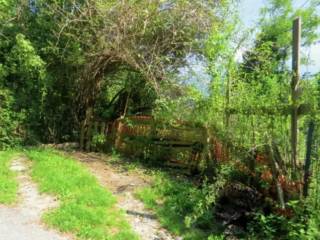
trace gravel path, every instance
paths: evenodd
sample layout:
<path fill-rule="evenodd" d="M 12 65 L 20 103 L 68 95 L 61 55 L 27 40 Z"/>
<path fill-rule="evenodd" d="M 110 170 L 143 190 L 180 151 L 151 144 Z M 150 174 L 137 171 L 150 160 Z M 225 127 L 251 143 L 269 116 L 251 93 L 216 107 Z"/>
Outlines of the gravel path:
<path fill-rule="evenodd" d="M 40 218 L 44 211 L 58 206 L 58 202 L 53 197 L 42 194 L 40 195 L 35 184 L 31 180 L 31 179 L 27 173 L 28 168 L 27 166 L 28 160 L 23 157 L 19 157 L 12 162 L 11 169 L 18 173 L 19 189 L 19 198 L 20 202 L 17 206 L 9 207 L 0 205 L 0 239 L 3 240 L 69 240 L 73 238 L 70 236 L 60 234 L 55 231 L 47 229 L 46 226 L 41 223 Z"/>
<path fill-rule="evenodd" d="M 118 200 L 117 206 L 125 211 L 129 222 L 136 233 L 140 236 L 141 240 L 182 240 L 182 238 L 173 236 L 166 230 L 162 228 L 155 215 L 150 211 L 145 208 L 143 203 L 135 198 L 133 194 L 136 189 L 148 185 L 148 180 L 136 174 L 125 171 L 121 171 L 112 167 L 113 166 L 108 165 L 103 157 L 96 156 L 91 154 L 78 153 L 72 154 L 86 165 L 89 169 L 97 178 L 101 184 L 105 186 L 117 196 Z"/>

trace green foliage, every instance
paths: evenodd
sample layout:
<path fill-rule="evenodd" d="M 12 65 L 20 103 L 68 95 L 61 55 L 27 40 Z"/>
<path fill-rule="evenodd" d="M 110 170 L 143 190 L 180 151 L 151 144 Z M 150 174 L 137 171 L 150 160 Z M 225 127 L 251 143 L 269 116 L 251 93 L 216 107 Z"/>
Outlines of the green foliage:
<path fill-rule="evenodd" d="M 290 173 L 290 147 L 289 140 L 291 103 L 290 84 L 292 73 L 287 63 L 290 59 L 292 36 L 292 19 L 301 15 L 303 24 L 302 45 L 309 46 L 319 38 L 318 28 L 320 23 L 318 0 L 307 1 L 303 8 L 294 9 L 292 0 L 270 0 L 262 11 L 258 29 L 253 45 L 244 53 L 242 62 L 236 61 L 236 55 L 248 39 L 249 31 L 243 31 L 234 1 L 179 0 L 175 1 L 106 1 L 41 0 L 30 1 L 0 0 L 0 150 L 22 143 L 79 141 L 79 126 L 86 121 L 111 121 L 123 115 L 140 114 L 151 114 L 165 126 L 186 123 L 195 126 L 200 125 L 206 130 L 208 143 L 215 138 L 228 147 L 230 159 L 246 162 L 252 150 L 260 151 L 271 139 L 278 147 L 286 169 Z M 111 194 L 104 192 L 88 174 L 70 160 L 49 152 L 32 150 L 28 153 L 35 161 L 34 177 L 40 182 L 44 191 L 55 192 L 63 202 L 61 208 L 47 215 L 47 221 L 63 230 L 77 232 L 79 236 L 98 239 L 105 237 L 105 230 L 102 225 L 114 226 L 111 222 L 117 213 L 112 213 L 113 202 Z M 214 229 L 213 208 L 220 188 L 228 181 L 230 170 L 223 166 L 217 171 L 215 184 L 207 183 L 199 189 L 190 184 L 158 174 L 154 186 L 143 190 L 138 194 L 150 208 L 155 209 L 163 225 L 189 239 L 201 239 L 210 235 L 191 228 Z M 319 235 L 319 218 L 311 212 L 319 212 L 319 174 L 312 177 L 310 204 L 307 215 L 308 229 L 300 226 L 303 213 L 297 206 L 292 206 L 299 219 L 290 220 L 285 226 L 286 219 L 274 214 L 266 216 L 257 214 L 256 225 L 252 227 L 252 235 L 262 238 L 271 238 L 279 233 L 295 239 L 301 235 L 296 229 L 302 229 L 307 237 L 317 239 Z M 319 119 L 320 89 L 319 76 L 305 76 L 298 87 L 302 92 L 298 103 L 308 108 L 308 115 L 299 117 L 299 160 L 304 158 L 304 130 L 309 119 Z M 181 81 L 181 67 L 187 66 L 189 56 L 197 56 L 191 61 L 204 63 L 212 82 L 200 90 Z M 100 150 L 105 143 L 105 136 L 94 133 L 91 146 Z M 207 146 L 200 163 L 209 163 L 211 149 Z M 167 154 L 161 151 L 157 154 L 144 153 L 151 161 Z M 132 234 L 124 224 L 124 234 Z M 142 138 L 140 147 L 150 140 Z M 301 64 L 308 64 L 306 55 Z M 208 239 L 222 239 L 219 235 Z M 78 174 L 71 175 L 70 168 Z M 319 159 L 319 153 L 312 158 Z"/>
<path fill-rule="evenodd" d="M 289 0 L 270 0 L 265 8 L 261 10 L 262 16 L 260 21 L 262 32 L 262 36 L 266 38 L 275 42 L 278 48 L 284 51 L 290 51 L 290 47 L 292 39 L 291 29 L 293 19 L 299 16 L 302 18 L 303 25 L 302 36 L 302 45 L 310 45 L 317 40 L 319 34 L 316 30 L 320 23 L 319 13 L 317 11 L 318 5 L 317 0 L 308 2 L 309 4 L 297 9 L 293 8 L 293 2 Z M 288 58 L 290 54 L 284 54 L 283 57 Z"/>
<path fill-rule="evenodd" d="M 266 215 L 262 213 L 257 213 L 252 221 L 249 225 L 249 231 L 250 239 L 281 239 L 296 240 L 303 239 L 305 235 L 305 222 L 306 215 L 301 215 L 301 213 L 294 211 L 294 217 L 289 219 L 283 216 L 274 214 Z M 294 206 L 293 210 L 297 210 L 301 206 Z M 311 237 L 306 239 L 312 239 Z"/>
<path fill-rule="evenodd" d="M 95 115 L 101 119 L 112 120 L 121 116 L 122 115 L 149 114 L 154 106 L 156 95 L 154 88 L 148 83 L 144 80 L 142 75 L 136 72 L 129 70 L 125 68 L 119 68 L 116 72 L 105 77 L 102 85 L 101 90 L 96 102 L 95 107 Z"/>
<path fill-rule="evenodd" d="M 35 50 L 30 41 L 27 40 L 23 34 L 16 34 L 16 42 L 7 56 L 7 61 L 8 69 L 9 73 L 15 76 L 20 76 L 18 77 L 22 79 L 19 81 L 24 81 L 29 90 L 34 84 L 41 85 L 39 81 L 43 80 L 45 76 L 44 63 L 40 57 L 36 54 Z"/>
<path fill-rule="evenodd" d="M 311 211 L 310 206 L 305 205 L 304 202 L 298 201 L 292 201 L 288 203 L 288 207 L 287 212 L 292 213 L 287 217 L 281 215 L 273 214 L 266 215 L 262 213 L 256 213 L 253 219 L 249 224 L 249 231 L 250 239 L 282 239 L 293 240 L 308 239 L 312 240 L 314 239 L 318 239 L 319 235 L 318 227 L 319 225 L 319 219 L 314 215 L 318 215 L 316 213 Z"/>
<path fill-rule="evenodd" d="M 21 141 L 21 137 L 19 131 L 18 133 L 18 128 L 20 124 L 23 119 L 23 113 L 16 113 L 13 107 L 13 99 L 12 95 L 9 90 L 1 89 L 0 87 L 0 149 L 3 149 L 14 146 L 20 143 Z"/>
<path fill-rule="evenodd" d="M 2 0 L 0 10 L 0 88 L 8 88 L 13 94 L 16 111 L 25 111 L 26 117 L 23 126 L 28 143 L 72 141 L 79 139 L 79 123 L 85 118 L 85 113 L 88 107 L 94 107 L 94 118 L 112 119 L 122 113 L 125 94 L 130 95 L 128 113 L 150 113 L 157 94 L 155 90 L 159 81 L 168 80 L 167 73 L 176 71 L 178 67 L 184 65 L 186 55 L 193 51 L 200 52 L 201 41 L 206 35 L 206 29 L 216 22 L 222 21 L 219 15 L 220 5 L 209 2 L 204 5 L 201 0 L 193 1 L 179 0 L 172 4 L 161 1 L 82 1 L 33 1 L 29 3 L 22 1 Z M 126 89 L 115 105 L 109 106 L 111 99 L 118 93 L 114 91 L 119 86 Z M 227 1 L 223 1 L 222 8 Z M 198 15 L 195 19 L 194 14 Z"/>
<path fill-rule="evenodd" d="M 4 99 L 4 102 L 1 108 L 7 108 L 0 114 L 3 119 L 2 124 L 6 124 L 5 127 L 0 126 L 0 131 L 8 131 L 9 128 L 11 132 L 7 134 L 7 137 L 13 139 L 18 134 L 13 131 L 13 127 L 17 128 L 18 126 L 26 132 L 25 137 L 27 137 L 35 131 L 36 127 L 40 126 L 39 122 L 41 121 L 42 113 L 43 99 L 45 95 L 45 85 L 44 81 L 46 72 L 45 68 L 45 64 L 36 52 L 30 41 L 22 34 L 17 34 L 11 42 L 9 41 L 3 43 L 2 47 L 4 47 L 0 53 L 0 58 L 4 59 L 3 63 L 0 66 L 0 84 L 1 94 Z"/>
<path fill-rule="evenodd" d="M 302 233 L 300 235 L 300 239 L 307 240 L 316 240 L 320 238 L 320 221 L 319 217 L 318 212 L 313 212 L 310 216 L 308 220 L 308 222 L 307 229 L 303 229 Z"/>
<path fill-rule="evenodd" d="M 254 218 L 252 226 L 249 226 L 249 231 L 253 233 L 252 234 L 251 238 L 256 239 L 275 239 L 277 235 L 278 236 L 283 235 L 283 229 L 287 227 L 287 221 L 284 217 L 271 214 L 272 215 L 266 216 L 261 213 L 257 213 Z"/>
<path fill-rule="evenodd" d="M 17 180 L 15 179 L 16 175 L 10 169 L 10 165 L 11 161 L 13 158 L 17 153 L 14 151 L 9 150 L 7 151 L 0 151 L 0 204 L 11 204 L 15 202 L 17 198 L 17 194 L 18 184 Z"/>
<path fill-rule="evenodd" d="M 197 121 L 192 111 L 196 108 L 201 104 L 203 100 L 203 96 L 199 90 L 192 86 L 181 86 L 173 84 L 163 84 L 162 88 L 163 91 L 158 98 L 155 103 L 152 114 L 156 120 L 162 121 L 172 125 L 176 124 L 177 121 L 188 121 L 191 123 L 196 123 Z"/>
<path fill-rule="evenodd" d="M 222 235 L 215 235 L 217 236 L 214 235 L 210 235 L 208 239 L 209 240 L 223 240 L 226 238 Z"/>
<path fill-rule="evenodd" d="M 139 199 L 141 199 L 147 207 L 154 210 L 161 224 L 171 232 L 180 236 L 186 239 L 194 240 L 199 239 L 206 239 L 212 233 L 211 237 L 208 239 L 215 239 L 215 232 L 219 233 L 218 224 L 214 221 L 213 210 L 213 205 L 215 201 L 215 197 L 218 190 L 218 185 L 205 185 L 201 188 L 198 188 L 191 183 L 182 178 L 172 178 L 166 174 L 159 172 L 154 172 L 154 182 L 152 187 L 143 188 L 136 193 Z"/>
<path fill-rule="evenodd" d="M 115 207 L 115 198 L 109 191 L 100 186 L 96 179 L 81 165 L 77 163 L 73 159 L 63 156 L 58 153 L 51 150 L 44 150 L 35 149 L 27 151 L 27 154 L 33 162 L 32 172 L 32 176 L 35 181 L 39 183 L 40 191 L 50 193 L 56 195 L 61 202 L 60 207 L 45 214 L 44 219 L 49 225 L 57 228 L 63 232 L 71 232 L 81 239 L 92 239 L 129 240 L 138 238 L 132 231 L 129 225 L 126 221 L 122 212 Z"/>
<path fill-rule="evenodd" d="M 210 96 L 196 110 L 196 117 L 208 126 L 214 136 L 219 138 L 224 144 L 229 146 L 230 153 L 229 157 L 233 159 L 239 159 L 246 163 L 251 150 L 264 152 L 263 147 L 268 143 L 268 139 L 273 139 L 280 150 L 280 155 L 285 163 L 286 167 L 290 172 L 290 145 L 289 141 L 291 100 L 291 91 L 290 84 L 292 76 L 288 63 L 291 54 L 292 34 L 292 20 L 297 16 L 302 16 L 303 28 L 302 39 L 303 45 L 308 46 L 315 41 L 319 24 L 319 14 L 316 9 L 316 1 L 312 1 L 302 9 L 294 10 L 292 1 L 282 0 L 271 0 L 263 10 L 258 31 L 253 47 L 243 55 L 243 61 L 238 64 L 235 60 L 235 55 L 242 40 L 231 38 L 237 36 L 237 21 L 231 22 L 236 16 L 227 19 L 226 31 L 213 30 L 206 46 L 206 54 L 209 61 L 209 71 L 212 77 L 212 82 L 210 88 Z M 256 239 L 301 239 L 306 229 L 305 225 L 308 218 L 314 231 L 316 219 L 296 206 L 292 206 L 295 217 L 290 219 L 273 214 L 268 215 L 258 214 L 253 222 L 252 235 Z M 319 112 L 319 106 L 316 99 L 319 95 L 317 78 L 308 76 L 300 82 L 301 93 L 299 103 L 309 107 L 309 117 L 300 117 L 299 124 L 300 130 L 305 129 L 306 123 L 310 116 L 314 118 Z M 299 158 L 304 159 L 304 145 L 305 133 L 300 131 L 299 140 Z M 303 59 L 302 64 L 308 63 Z M 257 168 L 253 171 L 257 173 Z"/>
<path fill-rule="evenodd" d="M 12 89 L 15 95 L 17 111 L 25 109 L 27 113 L 27 124 L 35 124 L 37 127 L 36 121 L 41 118 L 43 100 L 45 93 L 45 85 L 44 81 L 45 77 L 45 64 L 41 58 L 37 54 L 29 39 L 28 41 L 25 36 L 21 34 L 17 34 L 15 38 L 15 43 L 6 57 L 6 63 L 8 75 L 5 85 Z"/>
<path fill-rule="evenodd" d="M 210 88 L 210 96 L 196 110 L 196 117 L 202 121 L 217 136 L 223 141 L 232 146 L 234 157 L 238 158 L 241 151 L 252 148 L 256 149 L 266 144 L 267 139 L 271 138 L 275 140 L 285 161 L 289 161 L 290 152 L 288 134 L 290 130 L 290 105 L 292 105 L 290 84 L 292 75 L 287 63 L 291 52 L 292 32 L 292 21 L 297 15 L 302 15 L 303 21 L 303 31 L 302 36 L 304 45 L 309 46 L 314 40 L 315 29 L 319 26 L 319 15 L 316 10 L 316 3 L 312 2 L 303 9 L 295 10 L 292 6 L 292 1 L 280 0 L 268 1 L 267 7 L 262 10 L 262 16 L 260 20 L 260 30 L 257 34 L 252 48 L 244 53 L 242 62 L 238 63 L 235 60 L 235 55 L 244 38 L 237 33 L 239 27 L 236 15 L 229 15 L 226 21 L 226 31 L 221 31 L 217 28 L 213 29 L 206 45 L 206 55 L 209 60 L 209 71 L 212 77 L 212 82 Z M 301 91 L 299 103 L 309 107 L 312 113 L 318 112 L 317 100 L 312 96 L 319 96 L 316 87 L 316 81 L 313 77 L 309 77 L 308 81 L 301 81 L 300 86 Z M 302 157 L 304 141 L 299 141 L 300 153 Z M 303 128 L 305 118 L 300 117 L 299 127 Z M 304 139 L 303 133 L 299 139 Z"/>
<path fill-rule="evenodd" d="M 91 144 L 94 149 L 101 149 L 106 142 L 106 136 L 103 134 L 94 134 L 92 138 L 92 140 Z"/>
<path fill-rule="evenodd" d="M 306 200 L 307 210 L 308 216 L 307 223 L 307 227 L 303 230 L 306 230 L 301 235 L 301 239 L 309 239 L 314 240 L 320 238 L 320 220 L 319 216 L 320 206 L 320 200 L 319 196 L 320 192 L 320 173 L 319 169 L 320 165 L 318 160 L 320 152 L 319 146 L 320 142 L 319 133 L 320 135 L 319 129 L 320 131 L 319 125 L 318 126 L 315 135 L 314 147 L 315 151 L 314 150 L 312 155 L 313 165 L 313 175 L 311 176 L 311 180 L 309 194 L 308 198 Z M 319 122 L 317 120 L 317 125 Z"/>

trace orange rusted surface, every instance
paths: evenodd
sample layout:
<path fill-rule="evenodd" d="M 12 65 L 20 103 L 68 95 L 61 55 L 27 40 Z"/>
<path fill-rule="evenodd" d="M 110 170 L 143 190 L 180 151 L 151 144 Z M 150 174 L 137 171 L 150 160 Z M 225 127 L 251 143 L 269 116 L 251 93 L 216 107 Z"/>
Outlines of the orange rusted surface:
<path fill-rule="evenodd" d="M 229 159 L 228 150 L 218 139 L 214 139 L 210 144 L 213 144 L 213 150 L 212 154 L 217 162 L 227 162 Z"/>

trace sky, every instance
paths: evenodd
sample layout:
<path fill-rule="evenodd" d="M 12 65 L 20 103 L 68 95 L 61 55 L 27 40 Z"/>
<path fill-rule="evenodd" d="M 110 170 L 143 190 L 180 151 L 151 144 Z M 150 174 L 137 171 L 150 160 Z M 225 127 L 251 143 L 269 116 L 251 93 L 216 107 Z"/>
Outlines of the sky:
<path fill-rule="evenodd" d="M 243 22 L 246 27 L 254 27 L 257 23 L 259 18 L 259 14 L 260 8 L 266 5 L 267 0 L 241 0 L 240 5 L 239 14 L 240 12 L 240 18 Z M 302 67 L 302 72 L 304 73 L 306 72 L 315 73 L 320 71 L 320 39 L 319 39 L 318 43 L 312 46 L 308 49 L 302 49 L 303 52 L 308 55 L 313 63 L 308 66 L 306 66 Z M 308 3 L 310 1 L 306 0 L 292 0 L 295 7 L 300 7 Z M 239 59 L 241 54 L 245 49 L 244 47 L 241 52 L 237 55 Z M 303 28 L 303 24 L 302 22 L 302 26 Z"/>

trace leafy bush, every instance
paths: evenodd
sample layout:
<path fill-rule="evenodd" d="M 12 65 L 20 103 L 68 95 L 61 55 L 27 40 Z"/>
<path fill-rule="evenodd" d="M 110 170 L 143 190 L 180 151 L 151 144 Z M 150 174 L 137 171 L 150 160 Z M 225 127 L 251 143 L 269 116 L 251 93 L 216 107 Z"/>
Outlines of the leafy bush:
<path fill-rule="evenodd" d="M 307 229 L 304 231 L 302 231 L 300 235 L 302 240 L 316 240 L 320 239 L 320 221 L 319 212 L 314 212 L 310 217 L 308 221 Z"/>
<path fill-rule="evenodd" d="M 277 234 L 284 235 L 285 230 L 287 222 L 285 218 L 284 217 L 272 214 L 266 216 L 262 213 L 257 213 L 254 218 L 252 222 L 249 226 L 249 231 L 252 239 L 274 239 Z"/>
<path fill-rule="evenodd" d="M 153 209 L 156 213 L 162 225 L 170 231 L 187 239 L 193 240 L 210 238 L 208 239 L 224 239 L 217 235 L 216 237 L 215 233 L 220 233 L 219 224 L 215 223 L 214 210 L 214 204 L 220 187 L 224 184 L 224 180 L 221 179 L 214 184 L 205 183 L 200 187 L 195 186 L 193 183 L 180 176 L 173 178 L 168 175 L 161 172 L 156 172 L 154 175 L 154 184 L 150 187 L 143 188 L 136 193 L 138 197 L 144 202 L 147 207 Z"/>
<path fill-rule="evenodd" d="M 286 212 L 289 214 L 286 218 L 285 214 L 280 214 L 272 213 L 267 215 L 260 212 L 255 214 L 254 219 L 249 224 L 248 230 L 249 230 L 250 239 L 278 239 L 299 240 L 304 238 L 306 232 L 308 219 L 309 215 L 303 202 L 297 201 L 292 201 L 288 203 Z M 314 238 L 306 238 L 309 239 L 316 239 Z"/>
<path fill-rule="evenodd" d="M 6 40 L 0 43 L 0 57 L 3 61 L 0 65 L 0 148 L 5 148 L 9 146 L 16 145 L 21 139 L 17 130 L 20 127 L 20 133 L 24 131 L 24 138 L 35 135 L 33 134 L 41 129 L 42 113 L 42 109 L 45 93 L 46 95 L 45 85 L 46 67 L 44 62 L 37 53 L 31 42 L 25 35 L 19 33 L 10 35 Z"/>
<path fill-rule="evenodd" d="M 18 128 L 23 118 L 23 114 L 21 113 L 16 113 L 13 108 L 13 98 L 11 92 L 7 90 L 1 89 L 0 90 L 0 149 L 5 149 L 13 146 L 16 145 L 21 142 L 21 137 L 18 132 Z"/>
<path fill-rule="evenodd" d="M 15 100 L 15 111 L 24 111 L 26 116 L 24 120 L 24 127 L 28 134 L 25 136 L 32 136 L 41 129 L 41 122 L 42 118 L 44 97 L 46 93 L 45 85 L 46 69 L 45 62 L 41 59 L 33 45 L 24 34 L 17 34 L 15 37 L 14 44 L 10 50 L 6 55 L 6 67 L 8 74 L 6 81 L 6 85 L 11 89 Z"/>
<path fill-rule="evenodd" d="M 307 223 L 307 227 L 303 233 L 301 235 L 301 239 L 310 240 L 315 240 L 320 239 L 320 218 L 319 214 L 320 210 L 320 200 L 319 196 L 320 190 L 320 175 L 319 171 L 320 167 L 319 160 L 318 162 L 316 157 L 314 159 L 315 163 L 314 161 L 313 171 L 314 173 L 311 179 L 310 190 L 310 192 L 306 202 L 308 214 L 309 217 Z M 320 152 L 320 151 L 319 147 L 318 150 L 314 152 L 315 156 L 319 156 Z M 317 138 L 318 140 L 317 144 L 319 144 L 319 138 Z M 316 133 L 320 135 L 320 132 Z"/>
<path fill-rule="evenodd" d="M 106 141 L 106 136 L 103 134 L 94 134 L 92 138 L 91 146 L 95 149 L 101 150 L 100 149 L 102 148 Z"/>

